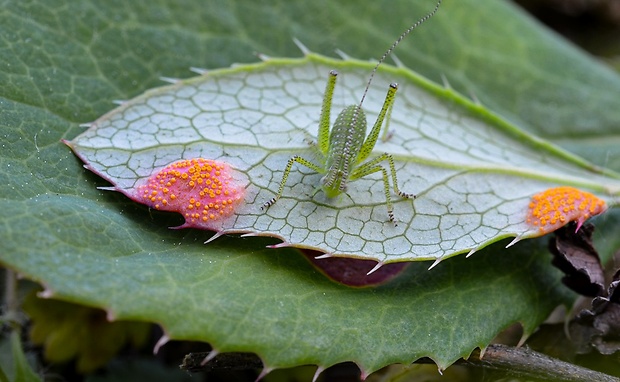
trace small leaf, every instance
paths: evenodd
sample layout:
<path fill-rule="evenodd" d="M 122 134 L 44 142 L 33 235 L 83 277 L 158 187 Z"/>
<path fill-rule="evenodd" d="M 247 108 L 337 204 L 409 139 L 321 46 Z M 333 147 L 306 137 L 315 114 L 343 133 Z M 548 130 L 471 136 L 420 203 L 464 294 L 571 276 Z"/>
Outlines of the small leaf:
<path fill-rule="evenodd" d="M 571 336 L 574 340 L 580 353 L 587 353 L 595 349 L 602 354 L 609 355 L 620 351 L 620 288 L 620 269 L 614 275 L 612 281 L 608 287 L 607 296 L 601 296 L 595 297 L 592 301 L 592 306 L 591 310 L 582 310 L 574 322 L 571 322 L 570 328 Z"/>
<path fill-rule="evenodd" d="M 37 298 L 35 293 L 31 293 L 24 301 L 23 308 L 33 321 L 30 336 L 33 343 L 44 346 L 44 353 L 47 360 L 54 362 L 64 362 L 75 358 L 77 362 L 77 368 L 79 372 L 84 373 L 92 371 L 104 365 L 124 347 L 128 344 L 136 347 L 144 343 L 149 332 L 150 325 L 144 323 L 126 322 L 108 322 L 105 311 L 56 300 Z"/>
<path fill-rule="evenodd" d="M 307 260 L 311 263 L 326 276 L 331 279 L 342 284 L 355 287 L 365 287 L 383 284 L 396 277 L 404 271 L 409 263 L 402 262 L 387 264 L 375 270 L 377 263 L 370 260 L 366 260 L 336 257 L 326 258 L 317 258 L 321 254 L 315 251 L 304 250 L 303 253 Z"/>
<path fill-rule="evenodd" d="M 41 378 L 32 368 L 28 362 L 22 348 L 22 343 L 19 337 L 19 332 L 14 329 L 11 333 L 11 350 L 13 357 L 13 382 L 40 382 Z M 6 374 L 3 376 L 9 378 Z"/>
<path fill-rule="evenodd" d="M 554 236 L 549 242 L 549 249 L 554 256 L 553 260 L 553 264 L 565 273 L 563 280 L 564 284 L 576 292 L 583 295 L 588 296 L 595 297 L 604 295 L 605 291 L 604 282 L 604 272 L 597 252 L 592 243 L 592 234 L 594 230 L 594 225 L 588 224 L 576 233 L 575 228 L 571 225 L 566 226 L 556 231 Z"/>
<path fill-rule="evenodd" d="M 359 61 L 338 61 L 309 53 L 304 59 L 275 59 L 262 63 L 210 71 L 205 75 L 146 92 L 92 123 L 87 131 L 68 143 L 90 169 L 114 184 L 114 189 L 156 208 L 181 212 L 186 220 L 185 227 L 195 226 L 198 218 L 207 219 L 209 200 L 201 200 L 204 212 L 161 205 L 151 183 L 179 161 L 219 161 L 236 174 L 239 190 L 245 189 L 243 202 L 234 208 L 234 215 L 214 225 L 209 222 L 202 227 L 217 231 L 217 236 L 230 233 L 245 233 L 275 236 L 284 241 L 283 245 L 313 249 L 332 255 L 371 259 L 384 263 L 409 260 L 440 260 L 465 252 L 473 252 L 498 240 L 511 236 L 522 238 L 540 236 L 573 220 L 584 220 L 605 210 L 609 191 L 616 193 L 620 190 L 620 175 L 597 168 L 551 145 L 525 133 L 451 90 L 442 88 L 403 68 L 384 66 L 378 72 L 364 106 L 372 122 L 381 108 L 385 92 L 377 89 L 395 81 L 401 86 L 390 119 L 391 139 L 375 147 L 376 156 L 385 151 L 394 157 L 401 190 L 419 195 L 416 200 L 399 199 L 394 201 L 394 213 L 399 222 L 398 227 L 389 221 L 381 176 L 367 176 L 350 183 L 346 195 L 330 199 L 314 191 L 320 184 L 321 175 L 296 166 L 291 172 L 282 197 L 264 213 L 260 207 L 274 196 L 288 161 L 294 154 L 311 160 L 315 149 L 304 141 L 309 137 L 316 137 L 324 86 L 330 69 L 337 69 L 341 74 L 332 108 L 338 111 L 357 100 L 362 92 L 373 64 Z M 546 194 L 534 195 L 561 183 L 598 192 L 598 197 L 569 187 L 553 188 L 587 196 L 592 205 L 584 216 L 578 207 L 561 219 L 549 217 L 570 194 L 554 194 L 552 203 L 548 202 Z M 529 206 L 532 196 L 548 204 L 535 208 L 546 216 L 531 216 Z M 547 221 L 554 221 L 552 226 L 543 228 Z"/>

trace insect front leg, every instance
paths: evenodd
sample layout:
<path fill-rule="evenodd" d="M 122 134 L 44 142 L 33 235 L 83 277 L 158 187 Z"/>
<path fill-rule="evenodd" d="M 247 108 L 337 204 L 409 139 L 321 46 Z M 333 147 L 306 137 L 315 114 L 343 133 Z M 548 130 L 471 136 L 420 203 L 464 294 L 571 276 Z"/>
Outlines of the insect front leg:
<path fill-rule="evenodd" d="M 333 95 L 338 74 L 337 70 L 333 70 L 329 72 L 329 77 L 324 94 L 319 123 L 318 143 L 318 147 L 323 156 L 327 155 L 329 148 L 329 134 L 331 110 Z"/>
<path fill-rule="evenodd" d="M 391 120 L 391 116 L 394 104 L 394 102 L 392 102 L 389 107 L 387 113 L 385 117 L 385 123 L 381 137 L 381 142 L 386 142 L 391 139 L 392 135 L 393 136 L 394 132 L 389 129 L 390 122 Z"/>
<path fill-rule="evenodd" d="M 325 173 L 324 169 L 309 161 L 299 156 L 296 155 L 290 158 L 285 168 L 284 173 L 277 192 L 276 196 L 266 202 L 261 206 L 261 210 L 265 210 L 274 204 L 282 196 L 285 185 L 292 168 L 292 165 L 296 162 L 319 173 Z"/>
<path fill-rule="evenodd" d="M 374 148 L 379 137 L 386 114 L 389 114 L 388 119 L 391 117 L 391 112 L 395 99 L 396 93 L 398 89 L 398 85 L 396 83 L 392 83 L 389 88 L 381 110 L 369 134 L 363 144 L 357 157 L 356 163 L 360 163 L 370 156 Z"/>

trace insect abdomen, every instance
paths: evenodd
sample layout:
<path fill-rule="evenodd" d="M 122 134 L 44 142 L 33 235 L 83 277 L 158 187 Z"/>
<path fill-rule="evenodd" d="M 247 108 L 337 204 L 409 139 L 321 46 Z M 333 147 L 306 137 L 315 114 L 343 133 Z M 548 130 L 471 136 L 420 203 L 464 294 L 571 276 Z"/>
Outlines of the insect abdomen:
<path fill-rule="evenodd" d="M 365 139 L 367 125 L 365 113 L 358 105 L 353 105 L 346 108 L 339 114 L 331 131 L 330 138 L 329 150 L 327 155 L 326 164 L 327 173 L 323 179 L 323 189 L 328 197 L 332 197 L 336 196 L 345 190 L 347 181 L 350 173 L 356 165 L 355 161 Z"/>

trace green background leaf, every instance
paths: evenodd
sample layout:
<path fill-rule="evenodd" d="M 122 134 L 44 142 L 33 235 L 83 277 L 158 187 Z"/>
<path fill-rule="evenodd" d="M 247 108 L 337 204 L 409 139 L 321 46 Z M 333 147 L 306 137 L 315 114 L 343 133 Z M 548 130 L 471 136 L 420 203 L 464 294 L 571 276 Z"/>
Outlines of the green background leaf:
<path fill-rule="evenodd" d="M 272 367 L 314 363 L 325 366 L 345 360 L 357 361 L 367 372 L 393 362 L 406 362 L 430 354 L 443 368 L 478 345 L 484 346 L 497 331 L 518 320 L 531 332 L 556 304 L 573 298 L 559 283 L 560 275 L 549 267 L 542 240 L 522 244 L 508 252 L 495 245 L 469 259 L 455 258 L 427 273 L 425 264 L 411 265 L 406 275 L 378 289 L 353 290 L 328 282 L 293 250 L 262 250 L 267 240 L 228 238 L 204 247 L 205 232 L 169 230 L 165 227 L 180 224 L 179 217 L 150 212 L 118 194 L 96 190 L 107 183 L 87 171 L 59 139 L 72 139 L 83 130 L 77 124 L 91 121 L 113 108 L 113 99 L 128 99 L 160 84 L 158 77 L 190 77 L 189 66 L 224 68 L 235 62 L 256 62 L 253 52 L 286 57 L 302 56 L 291 40 L 297 36 L 313 51 L 329 55 L 336 47 L 355 57 L 378 57 L 407 24 L 432 6 L 432 1 L 336 2 L 243 1 L 229 2 L 165 2 L 16 1 L 5 3 L 0 12 L 0 105 L 3 114 L 0 120 L 0 261 L 49 287 L 58 298 L 108 309 L 118 318 L 160 322 L 172 338 L 210 341 L 217 349 L 255 351 Z M 455 88 L 475 95 L 495 111 L 614 170 L 620 169 L 612 142 L 620 120 L 615 104 L 620 88 L 618 76 L 547 32 L 506 3 L 493 0 L 447 0 L 440 14 L 408 40 L 395 52 L 405 65 L 439 82 L 443 73 Z M 601 234 L 606 256 L 617 247 L 617 235 Z M 601 219 L 609 233 L 617 226 L 617 214 L 609 213 Z"/>
<path fill-rule="evenodd" d="M 515 322 L 522 322 L 525 333 L 531 333 L 555 305 L 572 300 L 572 295 L 560 283 L 560 272 L 550 267 L 544 244 L 533 240 L 496 256 L 482 255 L 467 259 L 460 257 L 442 263 L 429 272 L 425 263 L 412 263 L 401 277 L 382 287 L 361 289 L 345 287 L 329 281 L 293 250 L 259 249 L 271 241 L 264 239 L 224 238 L 205 247 L 202 231 L 172 231 L 165 228 L 165 222 L 156 214 L 155 221 L 145 225 L 136 224 L 130 214 L 107 213 L 107 218 L 98 217 L 104 211 L 116 208 L 76 197 L 65 197 L 61 203 L 53 198 L 41 197 L 34 200 L 45 212 L 20 211 L 13 205 L 1 205 L 6 212 L 15 216 L 11 226 L 0 227 L 10 231 L 14 239 L 6 250 L 21 255 L 11 260 L 11 264 L 50 288 L 54 297 L 106 308 L 115 319 L 152 321 L 160 323 L 170 338 L 208 341 L 219 351 L 255 351 L 269 367 L 287 367 L 302 364 L 317 364 L 325 367 L 342 361 L 354 361 L 367 373 L 394 362 L 408 363 L 422 356 L 432 357 L 441 367 L 445 367 L 477 346 L 485 346 L 500 330 Z M 28 252 L 20 251 L 19 244 L 29 240 L 30 232 L 24 228 L 33 223 L 56 228 L 47 230 L 46 240 L 31 241 Z"/>

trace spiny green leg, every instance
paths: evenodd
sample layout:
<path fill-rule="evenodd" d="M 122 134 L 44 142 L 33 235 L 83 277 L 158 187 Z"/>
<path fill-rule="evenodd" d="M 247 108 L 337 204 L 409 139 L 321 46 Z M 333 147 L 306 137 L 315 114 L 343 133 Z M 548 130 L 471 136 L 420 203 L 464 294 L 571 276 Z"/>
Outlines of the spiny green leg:
<path fill-rule="evenodd" d="M 355 169 L 351 175 L 349 180 L 354 180 L 362 177 L 377 171 L 368 171 L 368 169 L 373 167 L 383 161 L 387 160 L 389 165 L 392 177 L 393 187 L 396 193 L 400 196 L 404 198 L 416 198 L 416 195 L 402 192 L 398 186 L 397 178 L 394 161 L 392 154 L 384 153 L 379 156 L 375 158 L 370 161 L 363 164 Z"/>
<path fill-rule="evenodd" d="M 360 176 L 368 175 L 377 172 L 382 172 L 383 181 L 384 185 L 384 192 L 386 200 L 387 209 L 389 220 L 396 225 L 396 224 L 393 212 L 393 206 L 390 193 L 388 175 L 386 170 L 380 165 L 375 166 L 366 168 L 364 174 Z"/>
<path fill-rule="evenodd" d="M 392 136 L 393 132 L 389 130 L 390 120 L 391 122 L 391 116 L 394 104 L 394 102 L 392 102 L 389 106 L 385 119 L 385 124 L 382 135 L 381 136 L 381 141 L 384 142 L 388 141 Z"/>
<path fill-rule="evenodd" d="M 382 125 L 388 110 L 391 110 L 391 105 L 393 105 L 398 87 L 397 83 L 392 83 L 389 88 L 382 108 L 372 129 L 361 148 L 357 158 L 356 162 L 360 163 L 366 159 L 370 155 L 374 148 L 380 134 Z"/>
<path fill-rule="evenodd" d="M 329 148 L 329 137 L 330 119 L 332 102 L 338 71 L 333 70 L 328 74 L 330 75 L 327 83 L 324 95 L 319 123 L 318 142 L 318 148 L 323 155 L 327 155 Z"/>
<path fill-rule="evenodd" d="M 312 137 L 308 134 L 306 138 L 304 138 L 304 141 L 312 151 L 313 153 L 320 162 L 322 166 L 319 167 L 324 167 L 325 157 L 325 155 L 321 152 L 319 147 L 316 141 L 314 141 Z"/>
<path fill-rule="evenodd" d="M 315 171 L 319 173 L 325 173 L 324 169 L 305 159 L 299 156 L 294 156 L 289 159 L 286 167 L 281 181 L 276 196 L 266 202 L 261 206 L 261 210 L 264 210 L 275 204 L 278 199 L 282 196 L 285 184 L 292 169 L 292 165 L 296 162 Z"/>
<path fill-rule="evenodd" d="M 394 161 L 392 155 L 385 153 L 365 163 L 355 169 L 349 178 L 351 181 L 368 175 L 377 172 L 381 171 L 383 175 L 384 189 L 388 211 L 388 214 L 390 221 L 394 222 L 393 208 L 389 186 L 389 182 L 387 172 L 379 163 L 386 160 L 388 161 L 389 167 L 391 172 L 394 191 L 400 196 L 404 198 L 415 198 L 417 195 L 402 192 L 399 188 L 397 178 Z"/>

